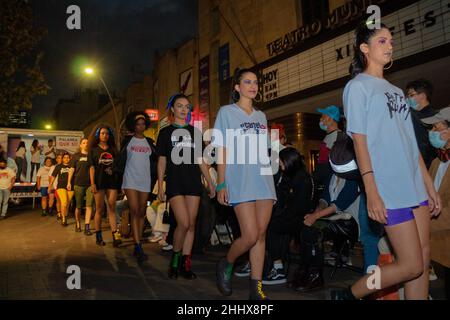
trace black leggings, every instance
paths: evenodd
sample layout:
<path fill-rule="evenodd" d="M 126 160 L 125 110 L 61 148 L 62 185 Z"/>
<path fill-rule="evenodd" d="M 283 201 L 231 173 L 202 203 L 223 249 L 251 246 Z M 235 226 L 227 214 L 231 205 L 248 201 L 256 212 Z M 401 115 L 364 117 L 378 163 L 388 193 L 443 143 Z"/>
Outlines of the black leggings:
<path fill-rule="evenodd" d="M 31 167 L 30 182 L 34 181 L 33 180 L 34 169 L 36 168 L 36 175 L 37 173 L 38 172 L 40 167 L 40 163 L 37 163 L 31 162 Z"/>

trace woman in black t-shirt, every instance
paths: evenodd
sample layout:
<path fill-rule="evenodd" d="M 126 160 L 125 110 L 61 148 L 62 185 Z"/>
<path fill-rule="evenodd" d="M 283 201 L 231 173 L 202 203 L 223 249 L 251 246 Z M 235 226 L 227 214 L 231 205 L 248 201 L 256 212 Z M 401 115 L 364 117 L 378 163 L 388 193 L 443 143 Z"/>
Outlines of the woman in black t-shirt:
<path fill-rule="evenodd" d="M 90 168 L 90 177 L 91 189 L 94 194 L 96 209 L 94 221 L 96 232 L 96 243 L 101 246 L 106 245 L 102 238 L 101 225 L 101 221 L 105 203 L 104 199 L 106 194 L 107 200 L 107 211 L 113 238 L 113 246 L 116 247 L 122 243 L 120 234 L 117 228 L 115 210 L 119 186 L 118 178 L 114 172 L 113 167 L 117 153 L 115 141 L 112 128 L 104 124 L 99 124 L 92 131 L 88 140 L 88 164 Z"/>
<path fill-rule="evenodd" d="M 80 151 L 74 154 L 71 160 L 71 165 L 72 169 L 70 173 L 70 178 L 74 177 L 74 191 L 76 206 L 75 212 L 76 224 L 76 232 L 81 232 L 81 212 L 84 207 L 86 208 L 85 219 L 85 224 L 84 231 L 85 235 L 93 235 L 90 231 L 90 224 L 93 202 L 93 196 L 91 186 L 89 173 L 90 169 L 90 166 L 88 162 L 88 154 L 87 150 L 88 142 L 88 138 L 83 138 L 80 143 Z"/>
<path fill-rule="evenodd" d="M 61 226 L 67 226 L 67 214 L 68 208 L 73 196 L 73 183 L 69 177 L 69 173 L 71 169 L 70 162 L 70 154 L 67 152 L 65 152 L 62 157 L 62 163 L 56 166 L 52 173 L 52 175 L 50 178 L 50 183 L 49 187 L 50 191 L 54 186 L 53 186 L 55 178 L 58 177 L 56 188 L 56 192 L 59 198 L 61 205 Z"/>
<path fill-rule="evenodd" d="M 179 272 L 185 279 L 195 279 L 196 275 L 191 270 L 191 254 L 195 231 L 196 220 L 202 192 L 201 173 L 206 177 L 211 198 L 215 196 L 215 188 L 209 174 L 208 168 L 202 157 L 202 133 L 186 121 L 190 114 L 192 106 L 185 95 L 177 94 L 169 100 L 168 108 L 170 108 L 174 118 L 173 123 L 159 132 L 156 150 L 159 157 L 158 162 L 158 197 L 160 201 L 169 201 L 170 205 L 173 210 L 177 223 L 174 235 L 173 253 L 169 268 L 169 278 L 176 278 Z M 166 189 L 164 193 L 163 184 L 164 176 L 166 180 Z"/>

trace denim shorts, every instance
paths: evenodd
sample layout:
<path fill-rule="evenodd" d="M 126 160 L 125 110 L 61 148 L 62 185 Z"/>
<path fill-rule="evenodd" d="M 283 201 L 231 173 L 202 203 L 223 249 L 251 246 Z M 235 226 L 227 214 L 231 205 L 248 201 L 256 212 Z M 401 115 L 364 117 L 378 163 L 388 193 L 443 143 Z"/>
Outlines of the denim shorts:
<path fill-rule="evenodd" d="M 42 187 L 40 188 L 41 196 L 43 197 L 47 197 L 48 195 L 48 187 Z"/>
<path fill-rule="evenodd" d="M 428 202 L 427 200 L 423 202 L 422 202 L 417 206 L 408 208 L 392 209 L 387 209 L 387 226 L 392 226 L 400 224 L 414 219 L 413 209 L 417 208 L 421 206 L 428 206 Z"/>

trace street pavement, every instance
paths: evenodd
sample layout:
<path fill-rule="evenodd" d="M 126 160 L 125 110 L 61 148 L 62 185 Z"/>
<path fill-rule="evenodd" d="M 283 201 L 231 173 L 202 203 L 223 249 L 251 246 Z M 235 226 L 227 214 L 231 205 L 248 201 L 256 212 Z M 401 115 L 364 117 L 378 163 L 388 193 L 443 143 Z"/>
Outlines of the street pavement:
<path fill-rule="evenodd" d="M 10 208 L 9 217 L 0 221 L 0 299 L 115 299 L 120 299 L 215 300 L 219 299 L 244 300 L 248 298 L 248 278 L 233 278 L 233 294 L 230 298 L 221 296 L 215 285 L 215 265 L 218 259 L 226 253 L 226 247 L 209 247 L 205 254 L 197 254 L 193 256 L 193 268 L 199 279 L 192 281 L 182 279 L 172 280 L 167 277 L 167 269 L 171 253 L 163 252 L 158 244 L 144 242 L 144 250 L 149 256 L 149 260 L 139 266 L 132 255 L 133 243 L 131 239 L 124 239 L 124 243 L 118 248 L 113 248 L 110 230 L 104 230 L 105 247 L 100 247 L 95 244 L 95 235 L 88 237 L 81 233 L 75 233 L 75 223 L 73 218 L 69 218 L 69 226 L 64 228 L 57 222 L 55 217 L 40 217 L 40 211 L 23 206 Z M 333 280 L 329 279 L 331 268 L 327 267 L 325 271 L 325 287 L 311 292 L 301 294 L 287 288 L 285 284 L 265 286 L 265 291 L 272 300 L 317 300 L 329 299 L 329 288 L 343 288 L 357 280 L 360 274 L 344 269 L 339 269 Z M 81 273 L 81 289 L 68 289 L 67 282 L 72 273 L 67 273 L 68 266 L 79 266 Z M 444 283 L 442 277 L 431 283 L 431 294 L 434 299 L 444 299 Z M 361 254 L 357 252 L 354 261 L 361 262 Z M 296 266 L 292 265 L 290 269 L 291 276 Z M 107 221 L 103 220 L 103 227 L 107 229 Z"/>

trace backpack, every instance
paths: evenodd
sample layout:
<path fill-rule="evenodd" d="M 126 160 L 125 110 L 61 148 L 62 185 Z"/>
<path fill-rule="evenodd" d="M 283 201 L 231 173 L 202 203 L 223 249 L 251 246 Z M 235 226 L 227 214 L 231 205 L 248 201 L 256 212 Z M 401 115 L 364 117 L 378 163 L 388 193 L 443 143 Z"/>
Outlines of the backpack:
<path fill-rule="evenodd" d="M 343 178 L 347 180 L 360 180 L 361 176 L 358 167 L 352 139 L 344 132 L 338 132 L 336 141 L 330 151 L 329 158 L 329 162 L 334 173 L 339 177 Z"/>

